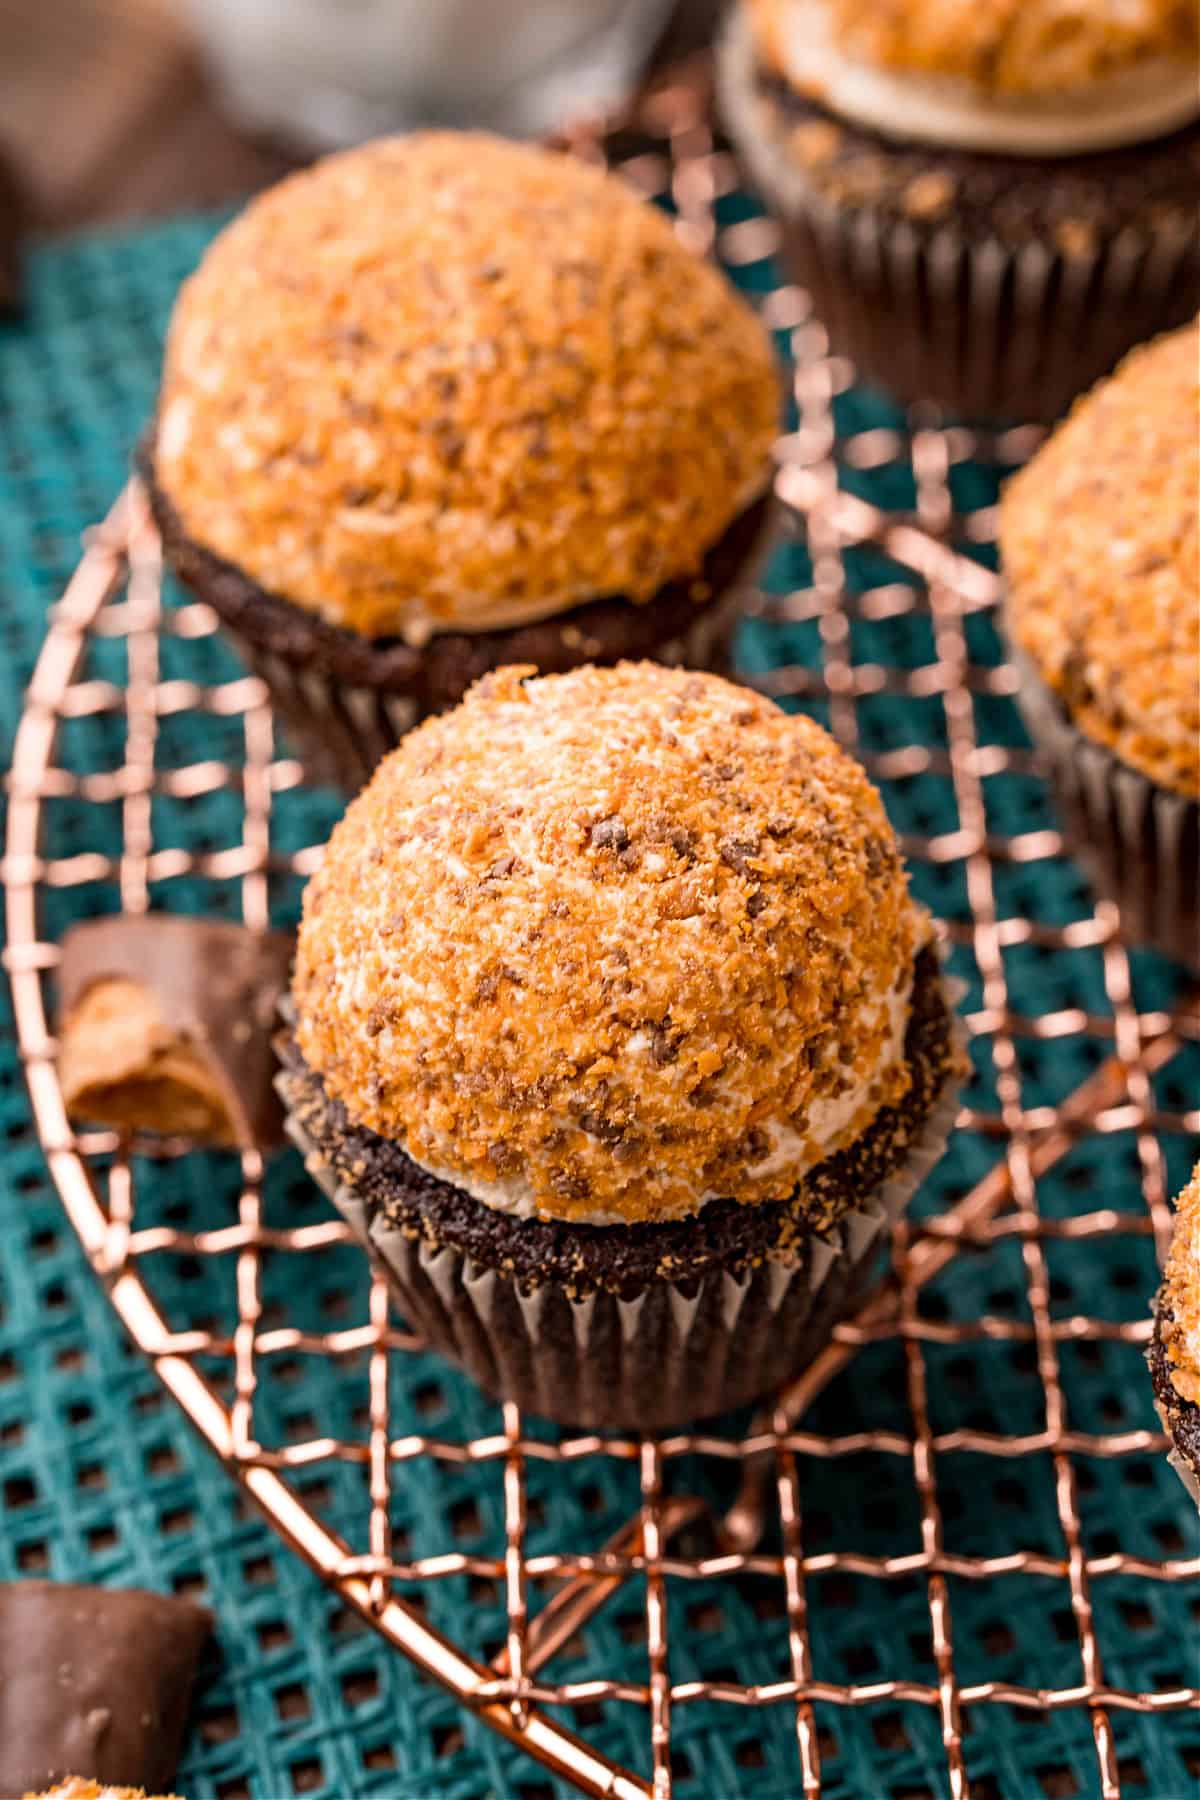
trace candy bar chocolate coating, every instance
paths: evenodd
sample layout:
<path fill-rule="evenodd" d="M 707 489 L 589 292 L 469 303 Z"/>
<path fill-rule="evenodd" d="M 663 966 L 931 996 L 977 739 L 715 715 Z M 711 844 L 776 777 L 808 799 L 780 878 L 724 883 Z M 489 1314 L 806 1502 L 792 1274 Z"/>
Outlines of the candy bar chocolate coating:
<path fill-rule="evenodd" d="M 198 1657 L 212 1626 L 211 1614 L 187 1601 L 138 1590 L 111 1590 L 33 1580 L 0 1585 L 0 1795 L 16 1796 L 46 1788 L 70 1774 L 162 1793 L 171 1789 Z"/>

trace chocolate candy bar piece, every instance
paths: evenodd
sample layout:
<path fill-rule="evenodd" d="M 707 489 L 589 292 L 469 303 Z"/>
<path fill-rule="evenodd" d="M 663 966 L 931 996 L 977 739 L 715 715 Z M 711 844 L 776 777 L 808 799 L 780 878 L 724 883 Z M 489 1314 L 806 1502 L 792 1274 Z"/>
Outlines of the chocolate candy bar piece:
<path fill-rule="evenodd" d="M 59 974 L 59 1072 L 68 1111 L 74 1117 L 129 1130 L 147 1130 L 244 1148 L 268 1149 L 280 1139 L 280 1114 L 273 1088 L 275 1065 L 271 1041 L 279 999 L 286 989 L 293 945 L 287 933 L 259 934 L 233 922 L 188 916 L 149 913 L 115 915 L 73 926 L 62 941 Z"/>
<path fill-rule="evenodd" d="M 72 1774 L 109 1785 L 138 1787 L 164 1795 L 172 1785 L 198 1657 L 212 1626 L 211 1614 L 187 1601 L 138 1590 L 112 1590 L 34 1580 L 0 1584 L 0 1795 L 13 1796 L 44 1790 Z"/>

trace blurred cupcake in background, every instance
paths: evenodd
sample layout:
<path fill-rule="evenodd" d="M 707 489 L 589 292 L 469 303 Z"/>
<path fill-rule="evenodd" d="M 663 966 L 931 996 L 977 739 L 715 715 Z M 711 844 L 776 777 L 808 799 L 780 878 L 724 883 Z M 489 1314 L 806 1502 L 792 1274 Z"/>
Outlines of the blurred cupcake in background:
<path fill-rule="evenodd" d="M 634 656 L 707 667 L 724 661 L 737 597 L 763 539 L 781 394 L 768 333 L 720 272 L 682 247 L 667 217 L 617 179 L 570 157 L 477 134 L 434 133 L 380 141 L 329 159 L 261 195 L 217 240 L 179 296 L 170 329 L 157 413 L 142 461 L 168 560 L 182 580 L 213 607 L 268 686 L 316 770 L 354 789 L 415 721 L 454 703 L 488 669 L 517 660 L 549 671 Z"/>
<path fill-rule="evenodd" d="M 1157 1408 L 1171 1443 L 1169 1460 L 1200 1507 L 1200 1163 L 1177 1201 L 1172 1243 L 1156 1305 L 1154 1333 L 1148 1357 Z"/>
<path fill-rule="evenodd" d="M 305 897 L 280 1091 L 307 1164 L 387 1275 L 405 1318 L 492 1394 L 576 1425 L 660 1430 L 755 1399 L 811 1359 L 876 1278 L 889 1227 L 946 1144 L 962 1063 L 928 916 L 912 902 L 894 835 L 868 778 L 820 727 L 720 678 L 640 663 L 537 679 L 518 667 L 485 678 L 455 711 L 424 723 L 386 760 L 340 822 Z"/>
<path fill-rule="evenodd" d="M 1192 0 L 741 0 L 720 55 L 722 104 L 744 162 L 782 226 L 784 254 L 828 330 L 833 348 L 905 403 L 927 399 L 958 415 L 1001 420 L 1051 420 L 1134 344 L 1185 320 L 1200 303 L 1200 11 Z"/>
<path fill-rule="evenodd" d="M 1129 355 L 1115 374 L 1078 403 L 1069 418 L 1003 491 L 998 539 L 1007 583 L 1005 622 L 1022 678 L 1018 698 L 1030 733 L 1046 757 L 1074 846 L 1100 892 L 1118 901 L 1126 933 L 1200 967 L 1200 329 L 1196 321 Z"/>

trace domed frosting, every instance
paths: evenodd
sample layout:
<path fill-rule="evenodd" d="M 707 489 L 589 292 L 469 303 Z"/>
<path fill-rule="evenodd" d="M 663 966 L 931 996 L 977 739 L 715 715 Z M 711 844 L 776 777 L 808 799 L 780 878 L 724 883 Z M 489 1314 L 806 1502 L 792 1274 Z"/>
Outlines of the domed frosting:
<path fill-rule="evenodd" d="M 1200 794 L 1200 436 L 1200 331 L 1196 322 L 1133 352 L 1114 374 L 1077 403 L 1069 418 L 1005 489 L 1001 506 L 1000 545 L 1009 586 L 1007 613 L 1011 631 L 1083 732 L 1162 785 L 1190 795 Z"/>
<path fill-rule="evenodd" d="M 781 395 L 767 331 L 718 270 L 685 249 L 667 217 L 617 178 L 569 156 L 476 134 L 430 133 L 379 141 L 321 162 L 261 195 L 215 242 L 177 301 L 166 352 L 154 452 L 155 477 L 191 539 L 239 567 L 265 589 L 365 635 L 423 641 L 433 632 L 500 628 L 612 594 L 643 602 L 668 580 L 691 574 L 734 518 L 766 485 Z"/>
<path fill-rule="evenodd" d="M 294 982 L 299 1051 L 353 1120 L 400 1144 L 414 1160 L 495 1207 L 590 1223 L 682 1218 L 716 1195 L 750 1203 L 790 1195 L 801 1173 L 856 1137 L 910 1082 L 902 1051 L 916 951 L 924 934 L 880 800 L 862 771 L 818 725 L 716 677 L 631 663 L 540 679 L 518 667 L 484 678 L 460 707 L 411 733 L 345 814 L 306 893 Z"/>

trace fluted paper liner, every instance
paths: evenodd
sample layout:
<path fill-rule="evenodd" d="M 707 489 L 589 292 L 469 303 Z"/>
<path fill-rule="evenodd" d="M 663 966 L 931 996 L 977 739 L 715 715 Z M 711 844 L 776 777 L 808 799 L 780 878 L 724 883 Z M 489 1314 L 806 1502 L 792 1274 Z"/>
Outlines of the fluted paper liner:
<path fill-rule="evenodd" d="M 584 1427 L 663 1430 L 752 1401 L 803 1368 L 828 1342 L 833 1326 L 859 1303 L 875 1282 L 889 1231 L 945 1148 L 956 1111 L 958 1078 L 951 1072 L 900 1166 L 824 1236 L 814 1233 L 785 1256 L 771 1257 L 737 1277 L 718 1269 L 684 1283 L 655 1282 L 631 1299 L 600 1290 L 579 1297 L 550 1282 L 525 1291 L 506 1272 L 479 1265 L 452 1246 L 436 1247 L 370 1220 L 366 1206 L 330 1166 L 293 1113 L 286 1126 L 313 1176 L 387 1277 L 403 1316 L 427 1341 L 470 1374 L 489 1394 L 566 1423 Z"/>
<path fill-rule="evenodd" d="M 1178 1476 L 1196 1506 L 1200 1511 L 1200 1477 L 1187 1459 L 1173 1446 L 1167 1453 L 1167 1462 Z M 1165 1430 L 1169 1430 L 1169 1424 L 1163 1409 L 1159 1408 L 1159 1415 Z"/>
<path fill-rule="evenodd" d="M 1090 244 L 1077 238 L 1067 250 L 1049 237 L 1013 246 L 996 237 L 964 234 L 953 220 L 913 223 L 862 202 L 841 206 L 821 193 L 783 144 L 765 136 L 759 123 L 754 52 L 749 30 L 736 11 L 717 58 L 721 107 L 748 170 L 782 229 L 784 257 L 797 281 L 808 290 L 835 352 L 849 356 L 862 374 L 908 402 L 928 400 L 969 419 L 1049 422 L 1114 366 L 1128 349 L 1187 319 L 1194 310 L 1200 259 L 1194 235 L 1123 229 Z"/>
<path fill-rule="evenodd" d="M 1124 930 L 1131 940 L 1147 943 L 1193 967 L 1200 967 L 1200 802 L 1154 783 L 1149 777 L 1120 760 L 1112 750 L 1081 732 L 1027 655 L 1013 645 L 1011 655 L 1020 677 L 1017 701 L 1030 736 L 1046 758 L 1072 846 L 1097 890 L 1119 905 Z"/>

